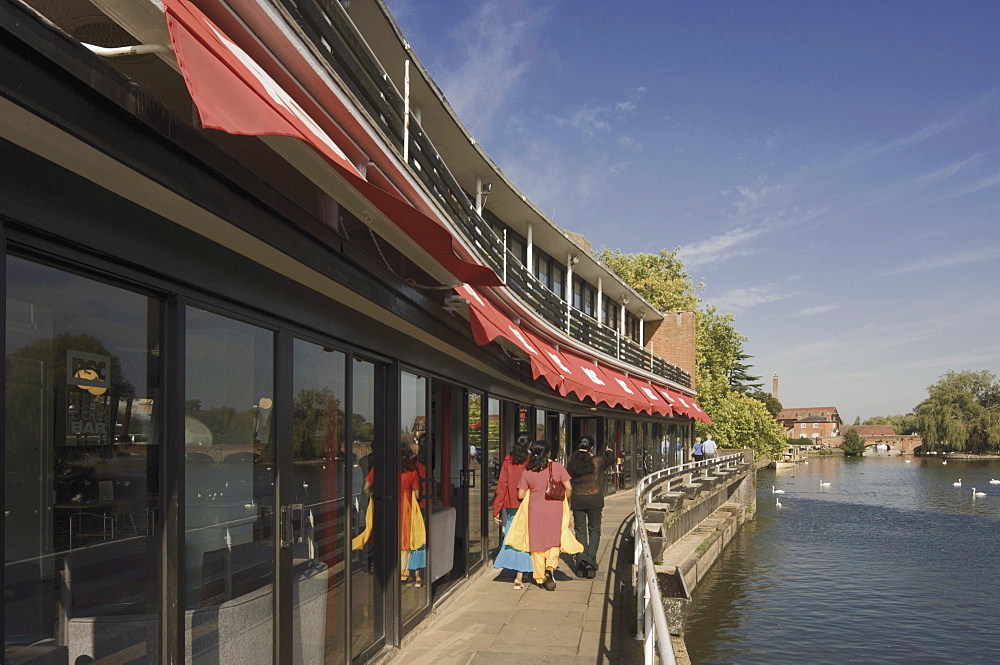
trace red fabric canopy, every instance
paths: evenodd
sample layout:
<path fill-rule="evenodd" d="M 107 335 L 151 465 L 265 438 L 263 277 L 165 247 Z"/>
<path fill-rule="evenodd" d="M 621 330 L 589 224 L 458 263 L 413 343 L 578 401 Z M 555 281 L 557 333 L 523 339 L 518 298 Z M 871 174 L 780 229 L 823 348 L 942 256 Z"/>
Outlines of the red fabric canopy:
<path fill-rule="evenodd" d="M 368 182 L 331 138 L 263 68 L 187 0 L 164 0 L 165 13 L 175 55 L 204 127 L 242 135 L 272 135 L 289 136 L 303 140 L 325 157 L 332 168 L 455 277 L 467 283 L 496 286 L 503 283 L 492 269 L 461 257 L 451 232 L 438 221 L 421 212 L 396 196 Z"/>
<path fill-rule="evenodd" d="M 455 288 L 455 292 L 469 301 L 470 315 L 470 322 L 474 340 L 480 345 L 486 345 L 500 336 L 514 344 L 528 355 L 531 364 L 533 379 L 543 378 L 555 389 L 562 383 L 562 376 L 543 352 L 542 342 L 517 326 L 474 288 L 468 285 Z"/>

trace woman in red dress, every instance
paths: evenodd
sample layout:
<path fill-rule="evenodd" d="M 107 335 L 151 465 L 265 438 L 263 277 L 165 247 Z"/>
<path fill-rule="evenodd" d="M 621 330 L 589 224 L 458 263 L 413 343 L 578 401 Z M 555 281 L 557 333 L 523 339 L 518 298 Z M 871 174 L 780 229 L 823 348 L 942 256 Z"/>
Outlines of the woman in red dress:
<path fill-rule="evenodd" d="M 494 563 L 494 568 L 506 569 L 515 571 L 514 589 L 523 589 L 523 573 L 534 571 L 530 555 L 507 546 L 507 536 L 512 518 L 521 504 L 518 494 L 518 484 L 530 455 L 531 438 L 528 432 L 520 432 L 510 454 L 505 456 L 500 471 L 493 503 L 493 517 L 496 524 L 504 524 L 504 541 Z"/>
<path fill-rule="evenodd" d="M 546 500 L 545 495 L 550 476 L 554 482 L 564 485 L 566 500 L 570 498 L 572 491 L 571 479 L 567 470 L 559 461 L 549 461 L 549 443 L 538 440 L 531 449 L 532 457 L 527 463 L 518 485 L 518 497 L 523 500 L 527 492 L 532 491 L 528 509 L 528 541 L 533 563 L 533 575 L 536 582 L 547 590 L 552 591 L 556 588 L 554 573 L 558 566 L 562 536 L 564 500 Z"/>

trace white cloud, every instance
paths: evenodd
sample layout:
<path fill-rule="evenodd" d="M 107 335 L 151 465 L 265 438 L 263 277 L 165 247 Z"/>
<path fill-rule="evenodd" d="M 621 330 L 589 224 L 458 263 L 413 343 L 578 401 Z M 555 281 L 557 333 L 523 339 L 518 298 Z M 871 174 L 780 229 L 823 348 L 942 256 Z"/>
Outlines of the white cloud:
<path fill-rule="evenodd" d="M 883 276 L 893 276 L 910 273 L 934 270 L 987 261 L 1000 261 L 1000 247 L 994 246 L 992 247 L 983 247 L 973 250 L 931 257 L 905 265 L 884 274 Z"/>
<path fill-rule="evenodd" d="M 486 0 L 474 14 L 457 25 L 451 32 L 459 46 L 462 55 L 455 61 L 463 63 L 460 67 L 437 78 L 446 97 L 458 114 L 474 130 L 483 131 L 492 126 L 492 118 L 502 104 L 511 98 L 534 62 L 538 61 L 537 51 L 533 48 L 541 29 L 549 17 L 549 9 L 526 2 Z"/>
<path fill-rule="evenodd" d="M 612 130 L 612 122 L 637 110 L 638 104 L 646 90 L 646 87 L 638 87 L 628 91 L 628 98 L 620 102 L 596 106 L 585 106 L 574 111 L 565 117 L 552 117 L 553 121 L 560 126 L 568 126 L 576 129 L 588 137 L 592 137 L 598 133 Z"/>
<path fill-rule="evenodd" d="M 806 308 L 799 311 L 798 314 L 804 316 L 816 315 L 840 309 L 840 305 L 829 304 L 831 305 L 822 305 Z"/>
<path fill-rule="evenodd" d="M 726 312 L 737 313 L 756 306 L 786 299 L 794 295 L 786 287 L 773 283 L 769 283 L 755 286 L 733 289 L 725 293 L 711 302 L 720 312 Z"/>

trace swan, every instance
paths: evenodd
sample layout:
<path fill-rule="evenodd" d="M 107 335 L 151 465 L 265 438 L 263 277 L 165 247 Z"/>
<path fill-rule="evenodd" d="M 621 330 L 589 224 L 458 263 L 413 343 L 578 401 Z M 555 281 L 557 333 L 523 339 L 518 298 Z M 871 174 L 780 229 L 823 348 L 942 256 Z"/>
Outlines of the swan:
<path fill-rule="evenodd" d="M 821 480 L 818 482 L 820 483 L 820 487 L 827 487 L 831 486 L 831 483 L 829 482 L 825 482 Z"/>
<path fill-rule="evenodd" d="M 988 482 L 991 484 L 1000 484 L 1000 479 L 992 479 Z"/>
<path fill-rule="evenodd" d="M 910 460 L 905 460 L 905 463 L 912 463 L 912 461 Z"/>
<path fill-rule="evenodd" d="M 780 498 L 776 497 L 776 508 L 781 508 L 783 504 L 780 502 Z"/>
<path fill-rule="evenodd" d="M 981 497 L 986 496 L 986 492 L 978 492 L 977 493 L 976 488 L 972 488 L 972 492 L 974 497 Z"/>
<path fill-rule="evenodd" d="M 947 465 L 947 460 L 943 460 L 945 461 L 942 461 L 942 465 Z"/>
<path fill-rule="evenodd" d="M 962 482 L 960 477 L 957 481 L 952 483 L 953 486 L 956 487 L 960 487 L 962 486 Z"/>
<path fill-rule="evenodd" d="M 780 489 L 776 489 L 774 485 L 772 485 L 772 493 L 775 494 L 784 494 L 786 490 Z"/>

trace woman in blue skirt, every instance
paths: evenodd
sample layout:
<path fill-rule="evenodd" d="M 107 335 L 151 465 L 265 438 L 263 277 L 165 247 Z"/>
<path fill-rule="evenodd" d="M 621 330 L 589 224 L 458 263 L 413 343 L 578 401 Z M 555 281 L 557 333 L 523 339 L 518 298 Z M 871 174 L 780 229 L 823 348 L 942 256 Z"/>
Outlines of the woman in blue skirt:
<path fill-rule="evenodd" d="M 529 450 L 531 443 L 530 435 L 526 432 L 520 432 L 510 454 L 505 456 L 501 468 L 493 504 L 493 513 L 495 523 L 504 525 L 504 541 L 494 563 L 495 568 L 515 571 L 514 589 L 523 589 L 523 573 L 534 571 L 530 553 L 517 550 L 506 544 L 510 523 L 522 501 L 518 497 L 517 487 L 530 455 Z"/>

